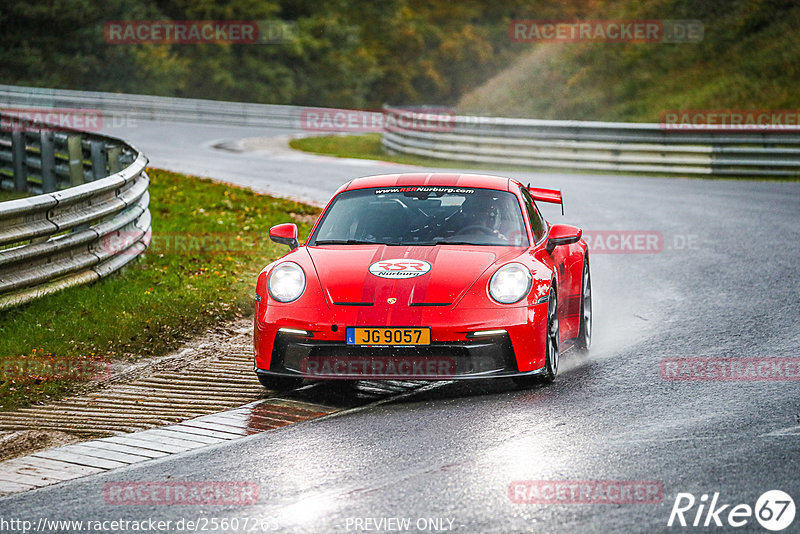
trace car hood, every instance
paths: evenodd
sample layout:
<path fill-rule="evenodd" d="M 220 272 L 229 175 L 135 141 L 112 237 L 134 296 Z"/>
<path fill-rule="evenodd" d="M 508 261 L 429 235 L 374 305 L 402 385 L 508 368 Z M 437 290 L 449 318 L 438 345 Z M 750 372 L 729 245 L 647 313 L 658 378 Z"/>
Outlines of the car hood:
<path fill-rule="evenodd" d="M 456 304 L 482 274 L 494 264 L 518 256 L 523 248 L 451 245 L 428 246 L 344 245 L 332 245 L 319 247 L 307 247 L 317 273 L 324 294 L 330 304 L 356 306 L 383 305 L 391 299 L 396 299 L 395 304 L 403 306 L 446 306 Z"/>

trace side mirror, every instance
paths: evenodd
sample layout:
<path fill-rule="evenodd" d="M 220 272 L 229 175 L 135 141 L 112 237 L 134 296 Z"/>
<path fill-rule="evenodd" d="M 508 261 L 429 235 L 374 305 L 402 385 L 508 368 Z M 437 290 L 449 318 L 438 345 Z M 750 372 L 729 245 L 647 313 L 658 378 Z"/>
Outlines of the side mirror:
<path fill-rule="evenodd" d="M 298 230 L 296 224 L 292 223 L 283 223 L 270 228 L 269 233 L 270 239 L 275 243 L 287 245 L 293 250 L 299 247 L 298 234 Z"/>
<path fill-rule="evenodd" d="M 550 229 L 546 245 L 546 249 L 548 253 L 552 253 L 556 246 L 572 244 L 578 242 L 582 235 L 582 230 L 579 228 L 574 226 L 563 224 L 557 224 L 550 227 Z"/>

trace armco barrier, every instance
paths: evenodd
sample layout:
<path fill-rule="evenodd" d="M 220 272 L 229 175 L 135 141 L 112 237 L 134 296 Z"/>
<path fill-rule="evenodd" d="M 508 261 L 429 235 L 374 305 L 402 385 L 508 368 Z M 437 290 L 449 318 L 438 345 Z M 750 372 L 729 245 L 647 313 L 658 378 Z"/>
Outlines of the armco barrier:
<path fill-rule="evenodd" d="M 0 131 L 0 186 L 22 192 L 43 193 L 0 203 L 0 309 L 11 307 L 63 288 L 92 281 L 118 270 L 146 249 L 151 237 L 148 188 L 149 180 L 145 172 L 147 158 L 132 146 L 119 139 L 72 130 L 55 132 L 53 127 L 43 124 L 26 124 L 25 130 Z"/>
<path fill-rule="evenodd" d="M 780 129 L 748 130 L 725 132 L 668 130 L 658 124 L 522 119 L 447 115 L 452 127 L 431 131 L 424 128 L 403 128 L 404 121 L 384 120 L 383 146 L 390 152 L 420 155 L 450 160 L 551 169 L 690 175 L 715 175 L 757 177 L 787 177 L 800 175 L 800 132 Z M 0 106 L 30 108 L 60 108 L 99 111 L 105 118 L 120 117 L 165 121 L 181 121 L 264 127 L 303 129 L 303 107 L 66 90 L 0 85 Z M 384 112 L 390 115 L 408 112 L 398 108 L 385 107 Z"/>
<path fill-rule="evenodd" d="M 78 109 L 96 111 L 106 120 L 115 117 L 162 121 L 181 121 L 225 124 L 229 125 L 286 128 L 301 128 L 301 106 L 274 105 L 218 101 L 210 100 L 110 93 L 0 85 L 0 105 L 13 108 L 66 109 Z"/>
<path fill-rule="evenodd" d="M 762 177 L 787 177 L 800 175 L 800 132 L 774 128 L 755 131 L 712 132 L 708 131 L 670 131 L 658 124 L 544 120 L 462 116 L 456 116 L 447 131 L 430 131 L 402 127 L 402 121 L 387 120 L 382 142 L 385 149 L 393 153 L 411 154 L 449 160 L 555 169 L 641 173 Z M 404 110 L 386 107 L 384 113 L 399 116 Z"/>

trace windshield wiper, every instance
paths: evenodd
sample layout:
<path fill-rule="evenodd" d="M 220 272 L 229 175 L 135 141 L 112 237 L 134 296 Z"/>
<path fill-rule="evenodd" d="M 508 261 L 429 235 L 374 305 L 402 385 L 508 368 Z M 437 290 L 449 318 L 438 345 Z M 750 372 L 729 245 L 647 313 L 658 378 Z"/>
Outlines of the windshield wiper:
<path fill-rule="evenodd" d="M 359 245 L 363 244 L 372 245 L 399 246 L 435 246 L 444 244 L 455 245 L 490 246 L 493 244 L 469 242 L 471 241 L 442 240 L 442 239 L 432 241 L 418 242 L 384 242 L 352 239 L 344 240 L 338 240 L 332 239 L 330 240 L 318 240 L 314 242 L 313 246 L 330 245 Z"/>
<path fill-rule="evenodd" d="M 366 244 L 382 244 L 372 241 L 351 239 L 343 240 L 330 239 L 332 240 L 318 240 L 314 242 L 314 245 L 343 245 Z"/>
<path fill-rule="evenodd" d="M 397 246 L 404 245 L 404 243 L 396 242 L 384 242 L 364 240 L 351 239 L 345 240 L 338 240 L 332 239 L 330 240 L 318 240 L 314 242 L 314 246 L 321 245 L 356 245 L 361 244 L 378 245 Z"/>
<path fill-rule="evenodd" d="M 435 246 L 444 244 L 455 245 L 488 246 L 493 246 L 489 244 L 470 242 L 472 241 L 464 241 L 450 240 L 438 239 L 438 240 L 423 242 L 414 243 L 410 243 L 409 245 L 420 246 Z"/>

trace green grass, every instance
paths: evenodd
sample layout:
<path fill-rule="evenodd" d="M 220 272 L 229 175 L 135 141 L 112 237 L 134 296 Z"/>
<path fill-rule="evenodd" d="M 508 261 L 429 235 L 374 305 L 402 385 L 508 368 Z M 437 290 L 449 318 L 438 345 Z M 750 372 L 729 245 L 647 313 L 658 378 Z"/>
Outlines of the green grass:
<path fill-rule="evenodd" d="M 43 361 L 55 359 L 134 359 L 165 354 L 223 321 L 252 313 L 252 301 L 257 273 L 269 262 L 288 251 L 287 247 L 270 243 L 268 236 L 268 227 L 282 222 L 297 221 L 301 235 L 307 235 L 318 208 L 295 202 L 256 194 L 247 190 L 170 172 L 149 169 L 153 241 L 145 256 L 135 260 L 122 271 L 94 284 L 68 289 L 20 307 L 0 312 L 0 360 L 11 362 L 21 359 Z M 34 373 L 19 377 L 12 373 L 0 385 L 0 409 L 9 409 L 37 401 L 64 395 L 81 385 L 73 380 L 52 380 Z M 207 246 L 201 251 L 202 238 Z"/>
<path fill-rule="evenodd" d="M 368 159 L 387 161 L 403 164 L 426 166 L 443 166 L 448 163 L 452 167 L 452 163 L 441 160 L 410 155 L 393 155 L 386 152 L 383 148 L 381 142 L 381 136 L 378 132 L 361 135 L 343 135 L 313 136 L 291 140 L 289 146 L 295 149 L 313 153 L 345 158 Z"/>
<path fill-rule="evenodd" d="M 478 170 L 502 169 L 511 170 L 531 170 L 527 168 L 504 165 L 493 165 L 460 161 L 456 161 L 412 155 L 390 154 L 385 151 L 381 143 L 381 135 L 377 133 L 372 133 L 361 135 L 345 135 L 315 136 L 290 140 L 289 146 L 294 149 L 312 153 L 340 157 L 387 161 L 401 164 L 440 168 L 462 168 Z"/>
<path fill-rule="evenodd" d="M 26 197 L 30 195 L 28 193 L 24 193 L 12 191 L 6 191 L 0 190 L 0 202 L 8 201 Z"/>

